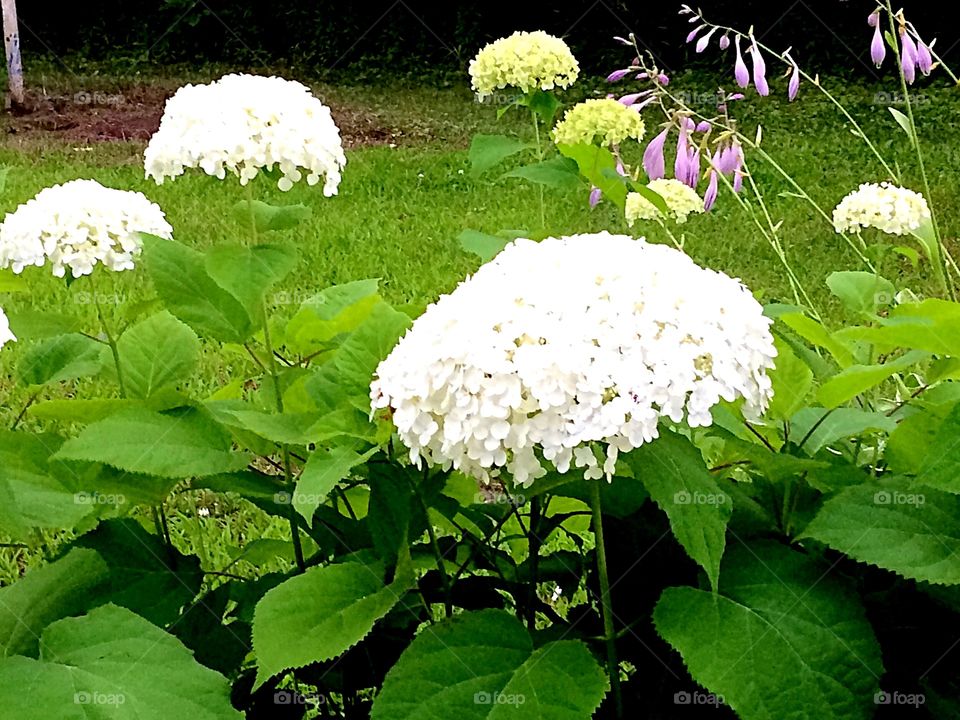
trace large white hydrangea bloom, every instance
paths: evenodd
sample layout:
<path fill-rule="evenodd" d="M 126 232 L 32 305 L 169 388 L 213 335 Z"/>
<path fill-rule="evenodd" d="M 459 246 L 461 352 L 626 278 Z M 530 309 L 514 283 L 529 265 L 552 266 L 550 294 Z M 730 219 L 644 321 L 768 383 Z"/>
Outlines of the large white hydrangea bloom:
<path fill-rule="evenodd" d="M 323 180 L 325 196 L 335 195 L 346 163 L 339 131 L 328 108 L 301 83 L 277 77 L 230 74 L 208 85 L 185 85 L 166 104 L 159 130 L 152 137 L 145 152 L 146 175 L 161 183 L 168 177 L 180 176 L 187 168 L 197 168 L 222 180 L 230 173 L 238 176 L 244 186 L 263 169 L 270 171 L 277 167 L 282 174 L 277 186 L 285 192 L 305 176 L 311 186 Z"/>
<path fill-rule="evenodd" d="M 12 332 L 10 328 L 8 319 L 1 307 L 0 309 L 0 348 L 2 348 L 6 343 L 18 340 Z"/>
<path fill-rule="evenodd" d="M 885 182 L 880 184 L 870 183 L 861 184 L 859 188 L 842 199 L 833 212 L 834 225 L 837 232 L 858 232 L 862 229 L 872 227 L 885 233 L 902 236 L 914 232 L 931 219 L 931 213 L 926 200 L 922 195 L 914 191 Z"/>
<path fill-rule="evenodd" d="M 0 227 L 0 268 L 10 268 L 18 274 L 27 266 L 42 266 L 49 262 L 54 276 L 63 277 L 68 267 L 73 277 L 88 275 L 98 263 L 113 271 L 131 270 L 141 249 L 140 233 L 148 233 L 168 239 L 172 238 L 172 229 L 160 207 L 146 198 L 142 193 L 108 188 L 93 180 L 80 179 L 47 188 L 6 216 Z"/>
<path fill-rule="evenodd" d="M 525 93 L 538 89 L 546 91 L 556 88 L 567 88 L 575 82 L 579 73 L 579 65 L 566 43 L 561 39 L 542 31 L 529 32 L 517 32 L 486 45 L 470 63 L 469 68 L 473 89 L 481 101 L 498 89 L 514 87 Z"/>
<path fill-rule="evenodd" d="M 587 479 L 613 475 L 618 454 L 657 438 L 660 417 L 701 427 L 711 424 L 711 408 L 721 400 L 744 399 L 744 413 L 753 419 L 764 410 L 773 391 L 766 371 L 773 367 L 774 343 L 760 305 L 738 280 L 699 266 L 678 250 L 626 237 L 604 233 L 534 241 L 518 239 L 454 291 L 429 307 L 379 367 L 370 391 L 373 409 L 392 408 L 393 421 L 414 462 L 452 466 L 486 482 L 505 468 L 517 484 L 527 484 L 545 474 L 544 460 L 563 473 L 572 467 L 583 468 Z"/>

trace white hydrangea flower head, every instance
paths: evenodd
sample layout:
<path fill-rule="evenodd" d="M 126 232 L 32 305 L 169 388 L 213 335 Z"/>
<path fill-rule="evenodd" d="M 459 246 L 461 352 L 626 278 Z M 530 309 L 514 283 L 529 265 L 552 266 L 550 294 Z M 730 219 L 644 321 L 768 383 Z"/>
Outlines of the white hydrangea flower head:
<path fill-rule="evenodd" d="M 861 184 L 859 188 L 842 199 L 833 212 L 833 221 L 837 233 L 852 232 L 859 232 L 863 229 L 872 227 L 885 233 L 901 236 L 914 232 L 931 219 L 931 213 L 926 200 L 921 194 L 911 190 L 884 182 L 879 184 L 871 183 Z"/>
<path fill-rule="evenodd" d="M 664 178 L 651 181 L 646 187 L 662 197 L 669 211 L 670 218 L 679 224 L 685 223 L 690 215 L 704 212 L 704 201 L 693 188 L 680 181 L 670 178 Z M 628 225 L 632 226 L 637 220 L 654 220 L 663 218 L 663 213 L 657 208 L 644 196 L 636 192 L 632 192 L 627 195 L 625 206 L 625 213 Z"/>
<path fill-rule="evenodd" d="M 481 101 L 498 89 L 515 86 L 525 94 L 537 89 L 547 91 L 556 88 L 567 88 L 575 82 L 579 74 L 579 64 L 567 45 L 563 40 L 542 31 L 529 32 L 517 32 L 486 45 L 470 63 L 469 68 L 473 89 Z"/>
<path fill-rule="evenodd" d="M 645 125 L 637 110 L 628 107 L 611 98 L 585 100 L 566 111 L 563 118 L 553 130 L 553 141 L 559 145 L 592 144 L 597 142 L 602 146 L 618 145 L 626 139 L 642 140 L 645 132 Z"/>
<path fill-rule="evenodd" d="M 0 227 L 0 268 L 11 268 L 18 275 L 27 266 L 42 266 L 49 262 L 54 276 L 63 278 L 68 267 L 73 277 L 89 275 L 98 263 L 115 272 L 132 269 L 141 250 L 141 232 L 172 239 L 172 229 L 160 207 L 145 197 L 142 193 L 108 188 L 93 180 L 80 179 L 47 188 L 6 216 Z"/>
<path fill-rule="evenodd" d="M 197 168 L 222 180 L 229 173 L 238 176 L 243 186 L 255 178 L 261 170 L 272 171 L 276 166 L 282 174 L 277 187 L 286 192 L 305 176 L 311 187 L 323 180 L 325 196 L 336 195 L 346 161 L 339 130 L 328 108 L 303 84 L 277 77 L 232 74 L 206 85 L 185 85 L 167 101 L 159 129 L 152 137 L 144 154 L 146 174 L 160 184 L 167 178 L 180 176 L 188 168 Z"/>
<path fill-rule="evenodd" d="M 603 233 L 533 241 L 517 239 L 477 272 L 426 310 L 382 363 L 371 386 L 371 408 L 387 408 L 412 461 L 454 467 L 486 483 L 506 472 L 517 484 L 526 485 L 545 474 L 548 465 L 563 473 L 576 466 L 588 479 L 613 475 L 618 455 L 657 438 L 660 417 L 698 427 L 712 424 L 711 408 L 719 402 L 743 398 L 745 415 L 754 419 L 765 409 L 773 392 L 767 373 L 776 355 L 769 320 L 748 290 L 738 280 L 699 266 L 678 250 L 627 237 Z"/>
<path fill-rule="evenodd" d="M 10 328 L 8 319 L 1 307 L 0 309 L 0 348 L 2 348 L 6 343 L 16 341 L 16 337 L 12 332 Z"/>

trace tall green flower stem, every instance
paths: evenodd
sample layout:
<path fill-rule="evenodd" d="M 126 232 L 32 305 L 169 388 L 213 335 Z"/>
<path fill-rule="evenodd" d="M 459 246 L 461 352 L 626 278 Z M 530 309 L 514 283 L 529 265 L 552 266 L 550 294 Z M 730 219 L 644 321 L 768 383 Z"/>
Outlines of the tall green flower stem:
<path fill-rule="evenodd" d="M 267 358 L 266 369 L 272 382 L 277 412 L 283 414 L 284 408 L 282 386 L 269 326 L 269 316 L 266 302 L 264 298 L 261 303 L 261 316 L 264 348 Z M 292 499 L 288 506 L 288 516 L 297 567 L 301 573 L 306 570 L 306 566 L 300 537 L 296 511 Z M 295 492 L 295 482 L 293 478 L 291 458 L 288 446 L 282 445 L 282 463 L 285 487 L 291 498 Z M 259 242 L 259 232 L 257 227 L 252 186 L 249 182 L 246 187 L 250 220 L 252 244 L 256 246 Z"/>
<path fill-rule="evenodd" d="M 89 276 L 91 297 L 97 314 L 98 320 L 112 354 L 119 388 L 121 397 L 126 398 L 126 391 L 118 347 L 117 338 L 113 332 L 110 325 L 107 321 L 102 307 L 94 278 L 96 273 L 91 273 Z"/>
<path fill-rule="evenodd" d="M 601 510 L 600 480 L 588 481 L 591 494 L 591 503 L 600 589 L 600 601 L 607 655 L 607 667 L 616 709 L 616 718 L 623 718 L 623 703 L 620 685 L 619 666 L 615 642 L 616 635 L 614 630 L 612 605 Z"/>
<path fill-rule="evenodd" d="M 958 267 L 944 244 L 933 201 L 924 155 L 920 145 L 919 136 L 909 89 L 902 67 L 900 45 L 895 41 L 898 36 L 897 23 L 891 0 L 886 0 L 885 5 L 887 12 L 893 48 L 899 71 L 899 76 L 910 129 L 910 139 L 915 151 L 927 201 L 930 206 L 931 220 L 936 246 L 939 251 L 939 257 L 932 255 L 930 259 L 938 279 L 953 300 L 957 299 L 956 290 L 952 279 L 945 276 L 943 262 L 946 258 L 955 271 Z"/>
<path fill-rule="evenodd" d="M 106 317 L 99 295 L 95 278 L 96 273 L 92 272 L 89 276 L 89 283 L 92 302 L 96 311 L 100 326 L 111 352 L 121 398 L 127 398 L 127 393 L 118 346 L 118 339 Z M 152 506 L 152 514 L 156 532 L 165 542 L 168 552 L 172 551 L 172 546 L 161 504 Z"/>
<path fill-rule="evenodd" d="M 539 560 L 542 542 L 539 533 L 539 528 L 541 516 L 541 503 L 539 497 L 535 497 L 530 500 L 528 547 L 531 571 L 528 590 L 527 613 L 527 620 L 528 628 L 532 631 L 536 629 L 536 609 L 538 584 L 537 580 L 539 572 Z"/>
<path fill-rule="evenodd" d="M 535 110 L 531 108 L 531 113 L 534 131 L 538 161 L 543 163 L 544 154 L 540 131 L 540 123 L 538 114 Z M 541 225 L 542 230 L 546 230 L 544 189 L 542 183 L 538 183 L 539 202 Z"/>

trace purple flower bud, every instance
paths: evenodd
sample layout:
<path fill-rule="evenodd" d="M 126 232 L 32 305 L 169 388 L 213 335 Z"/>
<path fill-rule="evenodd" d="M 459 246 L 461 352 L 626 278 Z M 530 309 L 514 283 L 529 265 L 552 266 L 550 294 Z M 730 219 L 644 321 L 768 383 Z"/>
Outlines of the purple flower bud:
<path fill-rule="evenodd" d="M 640 99 L 650 96 L 653 92 L 653 90 L 647 90 L 636 93 L 628 94 L 618 99 L 620 103 L 628 107 L 633 105 Z"/>
<path fill-rule="evenodd" d="M 901 66 L 904 77 L 907 83 L 911 84 L 915 81 L 918 62 L 918 50 L 916 44 L 907 32 L 903 31 L 900 33 L 901 39 Z"/>
<path fill-rule="evenodd" d="M 665 169 L 664 146 L 670 130 L 669 127 L 651 140 L 644 152 L 643 159 L 643 167 L 650 181 L 663 178 L 665 175 Z"/>
<path fill-rule="evenodd" d="M 793 72 L 788 84 L 788 97 L 791 102 L 796 99 L 799 91 L 800 81 L 800 74 L 798 66 L 794 65 Z"/>
<path fill-rule="evenodd" d="M 922 40 L 918 38 L 917 61 L 920 69 L 924 76 L 928 76 L 931 74 L 933 66 L 933 60 L 931 50 Z"/>
<path fill-rule="evenodd" d="M 742 164 L 742 147 L 738 144 L 736 145 L 729 145 L 720 150 L 714 161 L 714 165 L 723 175 L 729 175 L 735 172 Z"/>
<path fill-rule="evenodd" d="M 642 73 L 637 74 L 635 78 L 635 79 L 640 80 L 645 79 L 649 77 L 648 73 L 644 72 L 640 72 Z"/>
<path fill-rule="evenodd" d="M 726 100 L 731 101 L 743 100 L 746 96 L 742 93 L 735 93 L 728 96 Z"/>
<path fill-rule="evenodd" d="M 660 85 L 667 86 L 670 82 L 670 78 L 664 73 L 660 73 L 657 77 L 657 81 Z"/>
<path fill-rule="evenodd" d="M 749 72 L 741 54 L 740 43 L 740 36 L 738 35 L 735 39 L 736 54 L 735 67 L 735 77 L 738 87 L 745 88 L 749 86 Z"/>
<path fill-rule="evenodd" d="M 751 52 L 753 63 L 753 80 L 758 92 L 761 96 L 765 96 L 769 95 L 769 87 L 765 76 L 766 68 L 765 62 L 754 38 Z"/>
<path fill-rule="evenodd" d="M 689 152 L 688 131 L 686 127 L 681 127 L 678 140 L 677 147 L 674 170 L 674 175 L 677 180 L 684 182 L 689 173 L 690 156 Z"/>
<path fill-rule="evenodd" d="M 713 28 L 705 35 L 698 40 L 696 47 L 696 52 L 701 53 L 707 48 L 712 37 L 716 30 L 716 28 Z"/>
<path fill-rule="evenodd" d="M 719 48 L 722 50 L 726 50 L 730 44 L 730 40 L 728 35 L 724 34 L 719 41 Z"/>
<path fill-rule="evenodd" d="M 718 194 L 718 174 L 715 170 L 711 170 L 709 174 L 709 181 L 707 190 L 704 196 L 704 210 L 708 212 L 712 209 L 716 201 Z"/>
<path fill-rule="evenodd" d="M 591 208 L 595 208 L 599 203 L 602 197 L 602 191 L 597 187 L 592 187 L 589 197 L 589 204 Z"/>
<path fill-rule="evenodd" d="M 617 82 L 623 79 L 627 74 L 631 72 L 631 68 L 626 68 L 628 69 L 623 69 L 612 72 L 611 74 L 607 76 L 606 81 L 612 83 Z"/>
<path fill-rule="evenodd" d="M 734 173 L 733 188 L 734 192 L 738 193 L 742 191 L 743 185 L 743 181 L 744 173 L 739 170 Z"/>
<path fill-rule="evenodd" d="M 871 58 L 876 66 L 879 68 L 881 66 L 886 55 L 886 46 L 878 23 L 876 27 L 871 44 Z"/>
<path fill-rule="evenodd" d="M 702 121 L 696 125 L 696 132 L 705 133 L 710 131 L 712 127 L 708 121 Z"/>
<path fill-rule="evenodd" d="M 697 37 L 698 33 L 706 27 L 706 25 L 699 25 L 693 30 L 689 33 L 686 39 L 686 43 L 690 43 Z"/>
<path fill-rule="evenodd" d="M 690 155 L 688 167 L 688 175 L 683 181 L 692 188 L 696 190 L 700 177 L 701 154 L 699 147 L 695 147 L 690 151 Z"/>
<path fill-rule="evenodd" d="M 880 14 L 879 9 L 868 16 L 868 25 L 875 28 L 879 26 Z"/>

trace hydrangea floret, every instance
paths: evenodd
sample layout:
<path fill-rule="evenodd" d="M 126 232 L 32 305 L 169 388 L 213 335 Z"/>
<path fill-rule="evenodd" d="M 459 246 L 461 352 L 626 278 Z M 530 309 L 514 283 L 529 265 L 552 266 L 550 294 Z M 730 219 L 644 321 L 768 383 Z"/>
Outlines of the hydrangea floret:
<path fill-rule="evenodd" d="M 613 475 L 619 454 L 656 439 L 661 418 L 696 426 L 711 425 L 713 405 L 742 398 L 745 416 L 755 419 L 766 407 L 772 394 L 768 372 L 776 354 L 768 320 L 758 302 L 738 280 L 699 266 L 679 250 L 620 235 L 602 234 L 515 241 L 474 275 L 428 308 L 380 365 L 370 391 L 373 410 L 388 408 L 412 462 L 456 468 L 486 483 L 506 472 L 519 485 L 529 484 L 552 467 L 563 474 L 575 466 L 589 479 Z"/>
<path fill-rule="evenodd" d="M 645 130 L 644 122 L 637 111 L 612 98 L 590 99 L 578 104 L 566 111 L 562 120 L 558 123 L 553 132 L 553 139 L 559 145 L 593 144 L 598 143 L 603 146 L 618 145 L 625 140 L 632 139 L 639 141 L 643 138 Z"/>
<path fill-rule="evenodd" d="M 305 177 L 310 186 L 322 182 L 325 196 L 336 195 L 346 161 L 339 132 L 328 108 L 303 84 L 278 77 L 231 74 L 207 85 L 185 85 L 166 104 L 159 129 L 150 140 L 144 156 L 146 175 L 160 184 L 167 178 L 176 178 L 189 168 L 197 168 L 221 180 L 228 174 L 237 175 L 244 186 L 262 171 L 279 170 L 278 188 L 286 192 Z"/>
<path fill-rule="evenodd" d="M 561 39 L 542 31 L 529 32 L 518 32 L 490 43 L 480 50 L 469 66 L 473 90 L 481 101 L 499 89 L 510 87 L 518 88 L 525 94 L 538 89 L 545 91 L 572 86 L 579 74 L 579 64 L 566 43 Z"/>
<path fill-rule="evenodd" d="M 703 213 L 705 209 L 704 201 L 693 188 L 678 180 L 670 178 L 662 178 L 649 182 L 646 187 L 662 197 L 669 211 L 669 218 L 680 224 L 685 223 L 691 214 Z M 641 194 L 636 192 L 632 192 L 627 195 L 625 207 L 625 213 L 628 224 L 632 226 L 636 221 L 663 219 L 663 213 Z"/>
<path fill-rule="evenodd" d="M 880 184 L 870 183 L 861 184 L 859 188 L 842 199 L 833 212 L 833 222 L 837 233 L 858 232 L 866 228 L 874 228 L 888 234 L 902 236 L 915 232 L 931 219 L 931 213 L 926 200 L 920 193 L 885 182 Z"/>
<path fill-rule="evenodd" d="M 0 227 L 0 268 L 10 268 L 18 274 L 29 266 L 42 266 L 49 262 L 54 276 L 64 277 L 68 268 L 73 277 L 89 275 L 98 263 L 115 272 L 132 269 L 141 249 L 141 233 L 147 233 L 167 239 L 172 238 L 172 229 L 160 207 L 145 197 L 142 193 L 108 188 L 93 180 L 80 179 L 47 188 L 6 216 Z"/>

